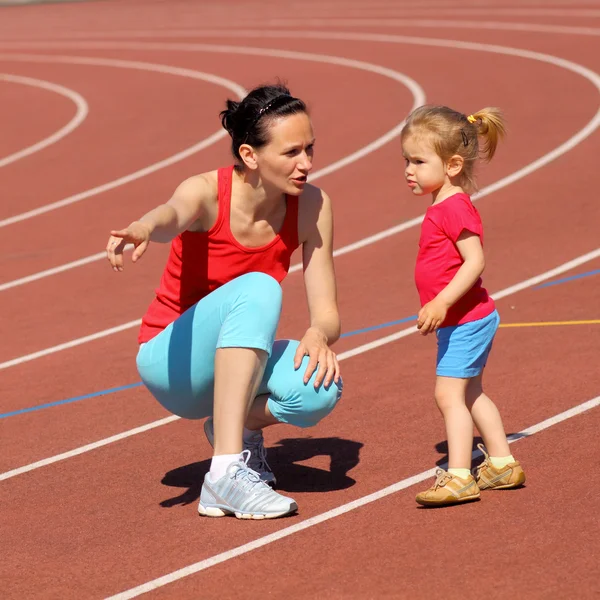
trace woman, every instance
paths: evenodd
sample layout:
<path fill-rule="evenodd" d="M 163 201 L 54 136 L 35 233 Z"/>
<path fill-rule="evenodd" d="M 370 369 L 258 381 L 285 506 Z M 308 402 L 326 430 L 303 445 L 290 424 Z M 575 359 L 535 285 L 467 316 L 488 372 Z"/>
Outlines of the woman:
<path fill-rule="evenodd" d="M 262 428 L 281 422 L 304 427 L 312 426 L 331 412 L 340 398 L 342 387 L 338 361 L 329 346 L 339 338 L 340 326 L 332 252 L 333 222 L 330 198 L 320 189 L 307 183 L 315 140 L 305 104 L 280 85 L 258 87 L 239 103 L 228 100 L 221 122 L 230 135 L 236 165 L 194 176 L 182 182 L 170 199 L 124 229 L 111 231 L 106 256 L 115 271 L 123 271 L 123 248 L 128 242 L 135 246 L 131 261 L 137 262 L 151 242 L 171 242 L 171 250 L 157 293 L 141 323 L 137 368 L 148 389 L 166 409 L 187 419 L 208 418 L 203 429 L 215 451 L 202 488 L 198 512 L 202 515 L 260 519 L 278 517 L 298 510 L 295 502 L 270 488 L 276 481 L 266 461 Z M 274 340 L 280 316 L 282 294 L 280 283 L 288 272 L 291 254 L 302 243 L 304 276 L 311 323 L 301 341 Z"/>

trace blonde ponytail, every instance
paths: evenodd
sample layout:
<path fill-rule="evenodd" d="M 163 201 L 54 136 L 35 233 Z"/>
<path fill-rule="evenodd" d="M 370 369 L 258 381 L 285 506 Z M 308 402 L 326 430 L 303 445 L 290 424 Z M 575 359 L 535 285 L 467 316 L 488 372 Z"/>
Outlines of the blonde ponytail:
<path fill-rule="evenodd" d="M 468 121 L 473 124 L 476 128 L 478 136 L 482 138 L 483 144 L 480 148 L 481 158 L 487 162 L 491 160 L 495 153 L 499 140 L 505 136 L 506 132 L 506 125 L 504 117 L 502 113 L 498 108 L 492 107 L 487 107 L 467 117 Z"/>

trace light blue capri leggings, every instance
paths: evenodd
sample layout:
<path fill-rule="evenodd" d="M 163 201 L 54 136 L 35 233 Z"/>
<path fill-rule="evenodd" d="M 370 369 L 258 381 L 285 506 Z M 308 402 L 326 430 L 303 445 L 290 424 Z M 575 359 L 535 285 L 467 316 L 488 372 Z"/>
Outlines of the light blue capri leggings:
<path fill-rule="evenodd" d="M 156 399 L 169 411 L 184 418 L 199 419 L 213 415 L 214 361 L 217 348 L 242 347 L 264 350 L 269 356 L 264 375 L 257 395 L 268 394 L 268 408 L 275 418 L 281 422 L 302 427 L 313 426 L 330 413 L 341 397 L 342 383 L 314 388 L 315 371 L 307 385 L 302 382 L 309 358 L 305 356 L 300 369 L 294 370 L 294 355 L 300 342 L 288 340 L 274 341 L 282 307 L 282 291 L 278 282 L 271 276 L 253 271 L 227 283 L 205 297 L 189 309 L 154 338 L 140 347 L 137 358 L 138 371 L 144 383 Z"/>

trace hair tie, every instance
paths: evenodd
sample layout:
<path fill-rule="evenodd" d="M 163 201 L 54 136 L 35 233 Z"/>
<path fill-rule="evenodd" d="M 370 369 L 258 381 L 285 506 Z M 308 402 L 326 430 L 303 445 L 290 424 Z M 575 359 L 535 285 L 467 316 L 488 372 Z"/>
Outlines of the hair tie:
<path fill-rule="evenodd" d="M 286 99 L 295 100 L 291 95 L 286 93 L 282 93 L 271 100 L 265 106 L 259 110 L 257 115 L 249 126 L 245 135 L 242 143 L 246 143 L 251 131 L 265 113 L 272 109 L 275 105 L 280 103 L 282 99 Z"/>
<path fill-rule="evenodd" d="M 468 122 L 474 124 L 478 119 L 473 115 L 468 115 L 467 118 Z"/>

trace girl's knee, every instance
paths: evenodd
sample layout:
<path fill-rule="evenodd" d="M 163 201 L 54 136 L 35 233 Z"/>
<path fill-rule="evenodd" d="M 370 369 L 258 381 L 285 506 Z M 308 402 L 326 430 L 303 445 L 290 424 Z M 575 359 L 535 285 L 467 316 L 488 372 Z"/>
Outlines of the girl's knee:
<path fill-rule="evenodd" d="M 467 402 L 471 404 L 480 396 L 484 393 L 483 391 L 482 380 L 481 375 L 470 380 L 466 392 L 466 396 Z"/>
<path fill-rule="evenodd" d="M 445 377 L 437 377 L 434 394 L 437 406 L 442 410 L 456 406 L 465 404 L 466 394 L 467 388 L 470 380 L 465 378 Z"/>
<path fill-rule="evenodd" d="M 455 392 L 448 390 L 436 390 L 435 395 L 435 400 L 438 407 L 440 411 L 450 410 L 456 406 L 465 404 L 465 397 Z"/>

